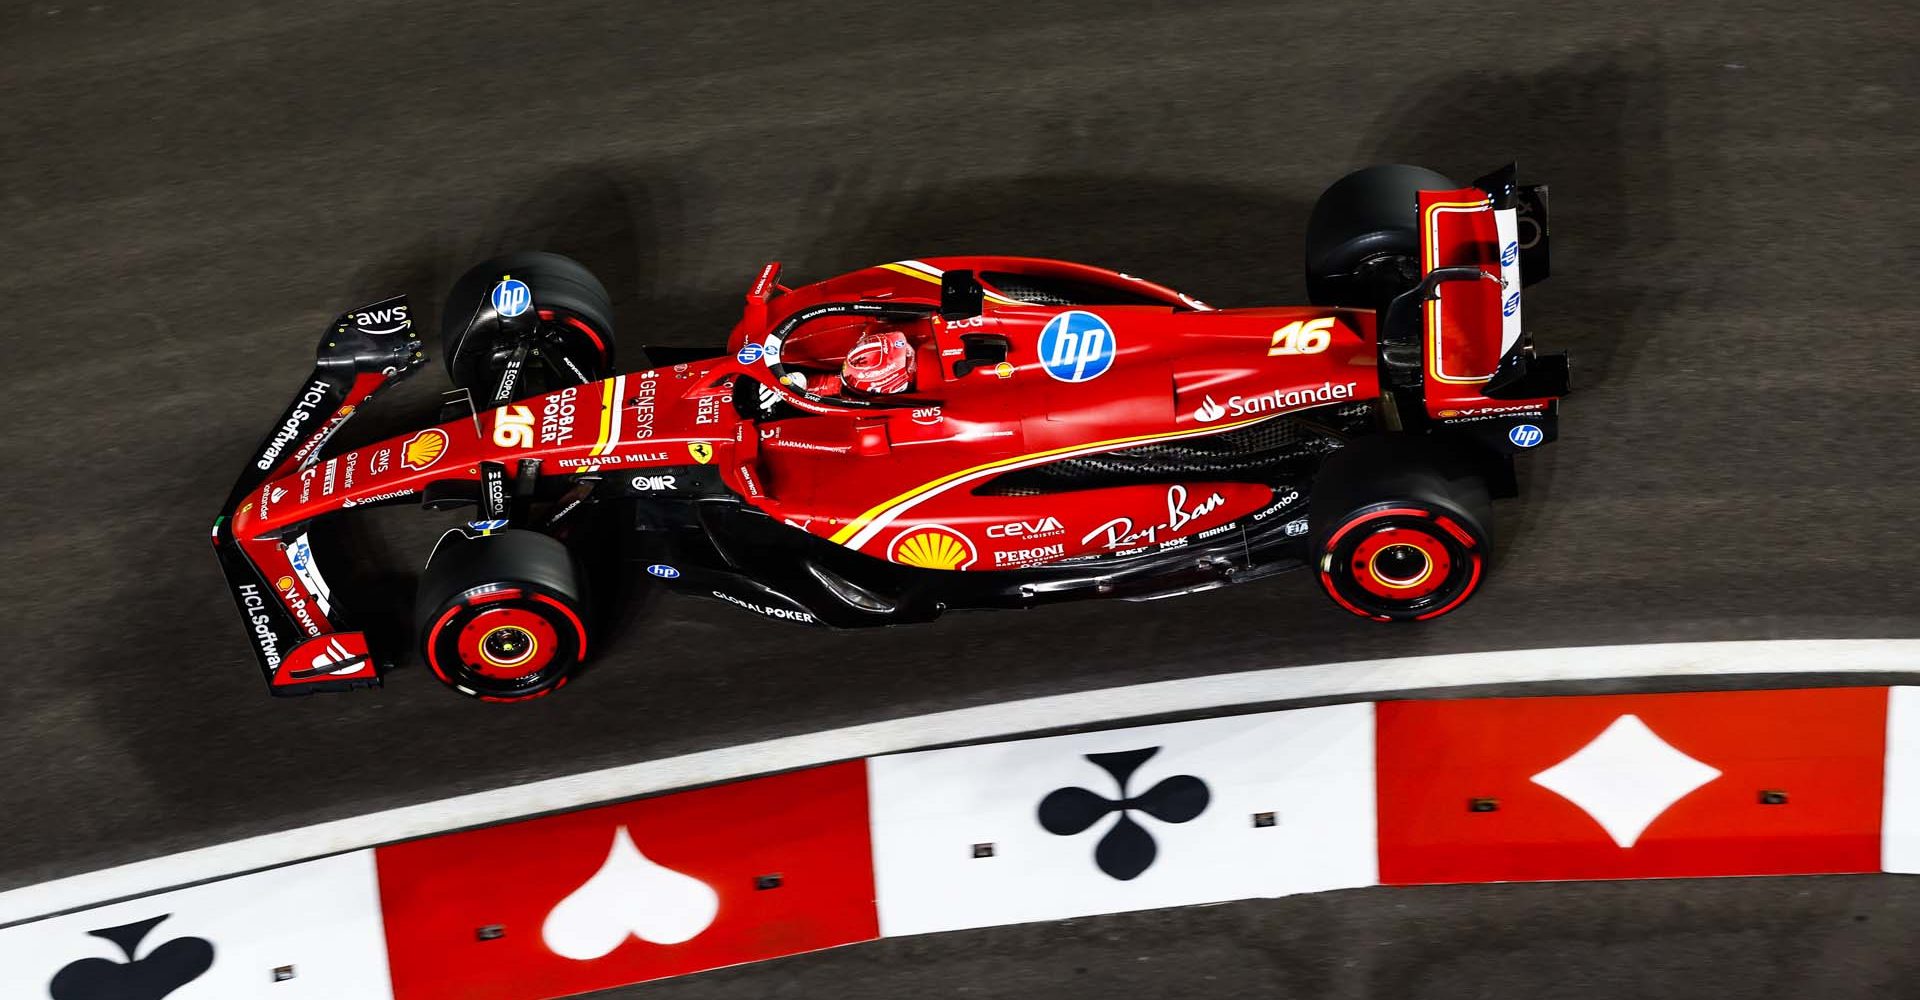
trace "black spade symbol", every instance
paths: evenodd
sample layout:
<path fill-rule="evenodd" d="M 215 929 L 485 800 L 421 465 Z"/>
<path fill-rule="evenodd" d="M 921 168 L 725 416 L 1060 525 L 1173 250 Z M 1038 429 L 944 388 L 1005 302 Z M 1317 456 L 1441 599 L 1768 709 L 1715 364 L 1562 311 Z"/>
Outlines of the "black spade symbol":
<path fill-rule="evenodd" d="M 143 958 L 135 960 L 134 955 L 141 941 L 153 928 L 170 917 L 171 913 L 135 923 L 88 932 L 116 944 L 129 961 L 123 963 L 96 957 L 77 960 L 62 968 L 48 984 L 51 1000 L 161 1000 L 202 975 L 213 965 L 214 947 L 209 941 L 194 937 L 175 938 L 154 948 Z"/>
<path fill-rule="evenodd" d="M 1038 818 L 1042 827 L 1054 835 L 1071 836 L 1084 832 L 1109 813 L 1119 812 L 1119 818 L 1096 844 L 1094 858 L 1101 871 L 1118 880 L 1132 880 L 1147 870 L 1155 861 L 1159 849 L 1151 833 L 1130 815 L 1134 809 L 1165 823 L 1185 823 L 1199 816 L 1209 805 L 1210 792 L 1203 780 L 1191 775 L 1175 775 L 1162 780 L 1137 797 L 1128 796 L 1129 781 L 1138 768 L 1159 752 L 1159 746 L 1136 750 L 1086 755 L 1086 759 L 1105 770 L 1114 780 L 1120 796 L 1114 800 L 1075 785 L 1054 790 L 1039 803 Z"/>

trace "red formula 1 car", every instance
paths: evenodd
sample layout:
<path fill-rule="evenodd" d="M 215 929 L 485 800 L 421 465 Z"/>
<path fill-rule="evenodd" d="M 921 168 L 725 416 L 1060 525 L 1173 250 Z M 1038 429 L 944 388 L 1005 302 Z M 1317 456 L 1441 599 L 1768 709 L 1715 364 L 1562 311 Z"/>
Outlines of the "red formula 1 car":
<path fill-rule="evenodd" d="M 351 566 L 320 568 L 309 536 L 328 515 L 391 502 L 474 509 L 471 523 L 442 537 L 419 582 L 415 615 L 425 662 L 445 684 L 482 699 L 516 701 L 555 691 L 598 645 L 581 564 L 616 550 L 671 588 L 793 623 L 847 627 L 928 621 L 950 609 L 1024 607 L 1091 596 L 1154 600 L 1309 566 L 1340 608 L 1379 621 L 1431 619 L 1459 607 L 1486 574 L 1491 498 L 1514 493 L 1513 456 L 1555 439 L 1567 358 L 1536 353 L 1520 322 L 1520 288 L 1547 274 L 1546 190 L 1516 184 L 1512 166 L 1463 188 L 1430 171 L 1398 166 L 1360 170 L 1327 189 L 1309 221 L 1307 272 L 1312 305 L 1219 310 L 1164 286 L 1101 268 L 1048 260 L 977 255 L 902 261 L 791 289 L 775 264 L 762 269 L 724 349 L 653 350 L 646 370 L 618 373 L 607 292 L 582 266 L 554 254 L 518 254 L 479 265 L 454 286 L 442 322 L 445 362 L 474 405 L 441 424 L 331 456 L 328 437 L 386 383 L 425 361 L 404 297 L 342 315 L 322 339 L 315 370 L 249 462 L 212 534 L 274 694 L 375 685 L 392 659 L 352 626 Z M 587 529 L 617 511 L 622 546 Z"/>

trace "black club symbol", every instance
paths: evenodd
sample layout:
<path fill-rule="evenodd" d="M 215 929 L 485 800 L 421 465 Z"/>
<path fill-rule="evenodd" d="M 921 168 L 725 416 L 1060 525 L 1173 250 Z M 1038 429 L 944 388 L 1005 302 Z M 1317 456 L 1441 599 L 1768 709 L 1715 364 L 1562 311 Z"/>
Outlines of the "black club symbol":
<path fill-rule="evenodd" d="M 1203 780 L 1191 775 L 1175 775 L 1162 780 L 1137 797 L 1128 796 L 1128 783 L 1139 767 L 1159 752 L 1159 746 L 1136 750 L 1086 755 L 1086 759 L 1105 770 L 1114 780 L 1121 796 L 1116 801 L 1077 786 L 1062 787 L 1048 794 L 1038 806 L 1038 819 L 1043 828 L 1054 835 L 1071 836 L 1084 832 L 1109 813 L 1119 812 L 1118 821 L 1099 839 L 1094 854 L 1096 865 L 1109 876 L 1124 881 L 1136 878 L 1150 867 L 1158 855 L 1154 837 L 1128 814 L 1135 809 L 1166 823 L 1185 823 L 1199 816 L 1210 803 L 1210 792 Z"/>

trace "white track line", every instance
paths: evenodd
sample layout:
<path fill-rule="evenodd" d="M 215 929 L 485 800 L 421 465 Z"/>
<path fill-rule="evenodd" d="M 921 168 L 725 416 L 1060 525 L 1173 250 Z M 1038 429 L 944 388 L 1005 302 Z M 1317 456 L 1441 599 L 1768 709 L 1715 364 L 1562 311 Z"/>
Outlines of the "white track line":
<path fill-rule="evenodd" d="M 1920 672 L 1920 639 L 1703 642 L 1528 650 L 1400 658 L 1262 670 L 1164 681 L 967 708 L 789 737 L 532 782 L 240 840 L 0 893 L 0 926 L 152 892 L 370 846 L 689 786 L 943 744 L 987 741 L 1051 729 L 1166 714 L 1318 698 L 1348 698 L 1462 686 L 1664 676 Z"/>

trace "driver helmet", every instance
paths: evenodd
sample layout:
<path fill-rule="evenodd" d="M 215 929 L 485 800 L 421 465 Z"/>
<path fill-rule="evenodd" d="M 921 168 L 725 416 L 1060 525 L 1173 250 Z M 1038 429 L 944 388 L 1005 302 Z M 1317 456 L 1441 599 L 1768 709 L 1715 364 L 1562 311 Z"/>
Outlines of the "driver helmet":
<path fill-rule="evenodd" d="M 899 330 L 871 331 L 863 334 L 846 355 L 842 371 L 843 382 L 849 389 L 872 394 L 889 394 L 902 392 L 912 388 L 915 363 L 915 353 L 905 334 Z"/>

